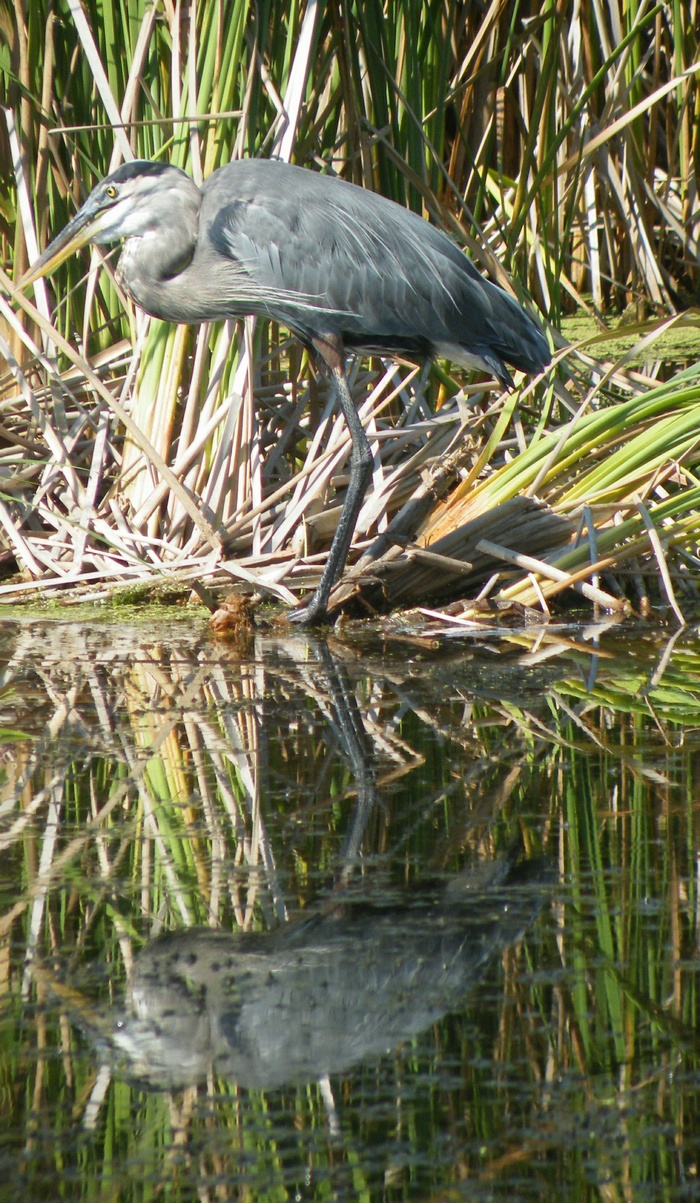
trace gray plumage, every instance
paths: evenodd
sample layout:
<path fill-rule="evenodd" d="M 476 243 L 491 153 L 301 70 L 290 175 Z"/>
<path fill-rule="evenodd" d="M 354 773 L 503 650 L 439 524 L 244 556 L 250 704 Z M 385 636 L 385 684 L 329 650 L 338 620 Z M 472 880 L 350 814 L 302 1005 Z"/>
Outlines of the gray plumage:
<path fill-rule="evenodd" d="M 482 980 L 491 962 L 522 935 L 541 910 L 554 881 L 553 869 L 543 860 L 514 864 L 506 858 L 455 878 L 444 890 L 360 901 L 336 895 L 317 913 L 268 933 L 229 933 L 196 928 L 161 935 L 142 950 L 132 967 L 127 1008 L 111 1027 L 107 1014 L 86 1025 L 93 1033 L 108 1060 L 114 1059 L 125 1074 L 162 1089 L 180 1088 L 205 1079 L 211 1069 L 247 1088 L 269 1089 L 343 1072 L 416 1037 L 443 1016 L 462 1007 L 466 995 Z"/>
<path fill-rule="evenodd" d="M 512 297 L 482 277 L 448 237 L 415 214 L 382 197 L 351 184 L 276 161 L 244 159 L 218 168 L 199 189 L 182 170 L 162 164 L 138 161 L 121 166 L 94 189 L 79 212 L 25 276 L 23 284 L 31 282 L 89 241 L 101 244 L 124 240 L 117 276 L 126 292 L 148 313 L 168 321 L 191 323 L 254 314 L 281 322 L 324 359 L 333 376 L 353 442 L 350 481 L 339 524 L 321 581 L 310 603 L 294 616 L 305 623 L 323 616 L 332 586 L 342 571 L 371 472 L 371 455 L 345 378 L 345 350 L 425 356 L 443 355 L 461 364 L 493 373 L 505 389 L 513 386 L 507 365 L 528 373 L 540 372 L 550 360 L 548 345 L 538 325 Z"/>

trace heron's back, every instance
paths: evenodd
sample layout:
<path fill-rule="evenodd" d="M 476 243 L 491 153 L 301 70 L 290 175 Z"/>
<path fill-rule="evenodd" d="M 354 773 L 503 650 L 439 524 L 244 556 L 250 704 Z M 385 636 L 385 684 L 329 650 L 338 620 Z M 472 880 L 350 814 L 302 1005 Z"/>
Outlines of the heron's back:
<path fill-rule="evenodd" d="M 308 343 L 315 337 L 340 335 L 348 347 L 391 353 L 442 354 L 492 371 L 507 384 L 506 363 L 525 372 L 539 372 L 550 360 L 549 348 L 539 327 L 513 298 L 482 277 L 448 237 L 417 215 L 387 199 L 339 179 L 271 160 L 241 160 L 220 168 L 204 182 L 199 234 L 208 233 L 216 252 L 237 269 L 229 274 L 229 313 L 256 312 L 278 319 Z M 222 270 L 213 262 L 210 270 Z"/>

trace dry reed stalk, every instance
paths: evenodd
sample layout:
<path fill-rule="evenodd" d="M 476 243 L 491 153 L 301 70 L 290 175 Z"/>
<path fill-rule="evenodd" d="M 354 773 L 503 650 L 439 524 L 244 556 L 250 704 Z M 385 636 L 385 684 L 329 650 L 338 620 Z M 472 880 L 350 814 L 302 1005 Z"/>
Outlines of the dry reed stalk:
<path fill-rule="evenodd" d="M 544 597 L 535 574 L 543 575 L 546 579 L 555 581 L 563 588 L 574 588 L 589 600 L 611 611 L 629 612 L 629 603 L 619 600 L 570 574 L 531 556 L 522 554 L 482 538 L 477 546 L 477 550 L 526 570 L 531 584 L 541 605 L 545 608 Z M 591 570 L 585 570 L 587 575 Z"/>
<path fill-rule="evenodd" d="M 681 626 L 686 626 L 686 620 L 677 602 L 661 540 L 647 508 L 641 500 L 637 500 L 637 508 L 649 536 L 649 541 L 658 565 L 660 575 L 668 601 Z"/>
<path fill-rule="evenodd" d="M 551 547 L 566 545 L 574 531 L 570 522 L 543 506 L 524 498 L 514 498 L 473 519 L 427 547 L 418 545 L 391 549 L 349 575 L 348 586 L 352 585 L 354 595 L 365 596 L 370 605 L 383 603 L 393 606 L 412 606 L 425 600 L 449 597 L 454 595 L 469 596 L 493 571 L 493 555 L 484 547 L 484 540 L 496 543 L 507 540 L 511 547 L 547 553 Z M 345 586 L 340 589 L 339 597 L 345 596 Z M 332 604 L 337 604 L 335 593 Z"/>

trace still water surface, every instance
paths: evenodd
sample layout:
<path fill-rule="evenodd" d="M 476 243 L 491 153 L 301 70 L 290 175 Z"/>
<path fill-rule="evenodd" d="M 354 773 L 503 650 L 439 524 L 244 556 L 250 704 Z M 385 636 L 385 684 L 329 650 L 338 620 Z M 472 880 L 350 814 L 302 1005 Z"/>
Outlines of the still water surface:
<path fill-rule="evenodd" d="M 5 621 L 0 624 L 0 982 L 0 1199 L 77 1200 L 648 1200 L 700 1198 L 700 1059 L 698 1055 L 700 655 L 696 628 L 672 636 L 637 626 L 564 627 L 418 638 L 412 629 L 323 636 L 265 633 L 233 646 L 215 643 L 198 623 Z"/>

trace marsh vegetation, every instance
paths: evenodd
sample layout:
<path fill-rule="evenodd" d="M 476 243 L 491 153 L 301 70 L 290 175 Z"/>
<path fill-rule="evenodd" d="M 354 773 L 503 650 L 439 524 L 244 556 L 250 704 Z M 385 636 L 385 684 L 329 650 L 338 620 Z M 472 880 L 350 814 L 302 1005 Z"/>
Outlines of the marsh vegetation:
<path fill-rule="evenodd" d="M 452 367 L 362 361 L 354 367 L 353 388 L 376 456 L 373 487 L 359 518 L 355 557 L 366 557 L 343 594 L 363 596 L 377 556 L 390 557 L 381 579 L 405 578 L 432 547 L 431 581 L 470 602 L 486 588 L 494 599 L 546 606 L 574 580 L 602 588 L 599 604 L 690 611 L 697 601 L 697 441 L 699 382 L 693 369 L 677 375 L 660 341 L 671 326 L 687 332 L 687 362 L 696 361 L 698 98 L 697 22 L 684 4 L 522 4 L 482 9 L 464 4 L 252 4 L 226 0 L 181 7 L 164 3 L 23 5 L 3 5 L 0 77 L 4 105 L 0 227 L 5 271 L 0 313 L 4 374 L 0 383 L 0 512 L 4 577 L 0 598 L 108 592 L 127 583 L 162 578 L 230 583 L 288 603 L 317 580 L 342 500 L 350 443 L 311 361 L 283 330 L 253 323 L 186 329 L 139 318 L 120 295 L 112 258 L 75 257 L 30 299 L 11 291 L 29 260 L 70 217 L 95 181 L 126 156 L 168 159 L 200 179 L 235 155 L 274 155 L 375 188 L 444 227 L 484 270 L 537 308 L 547 321 L 556 359 L 544 377 L 504 395 Z M 497 507 L 524 492 L 539 508 L 508 540 Z M 597 330 L 570 346 L 560 334 L 564 317 L 589 314 Z M 611 318 L 624 312 L 631 345 L 611 357 Z M 453 562 L 470 560 L 479 541 L 489 544 L 472 576 Z M 535 545 L 538 564 L 516 559 Z M 550 511 L 567 522 L 547 526 Z"/>

